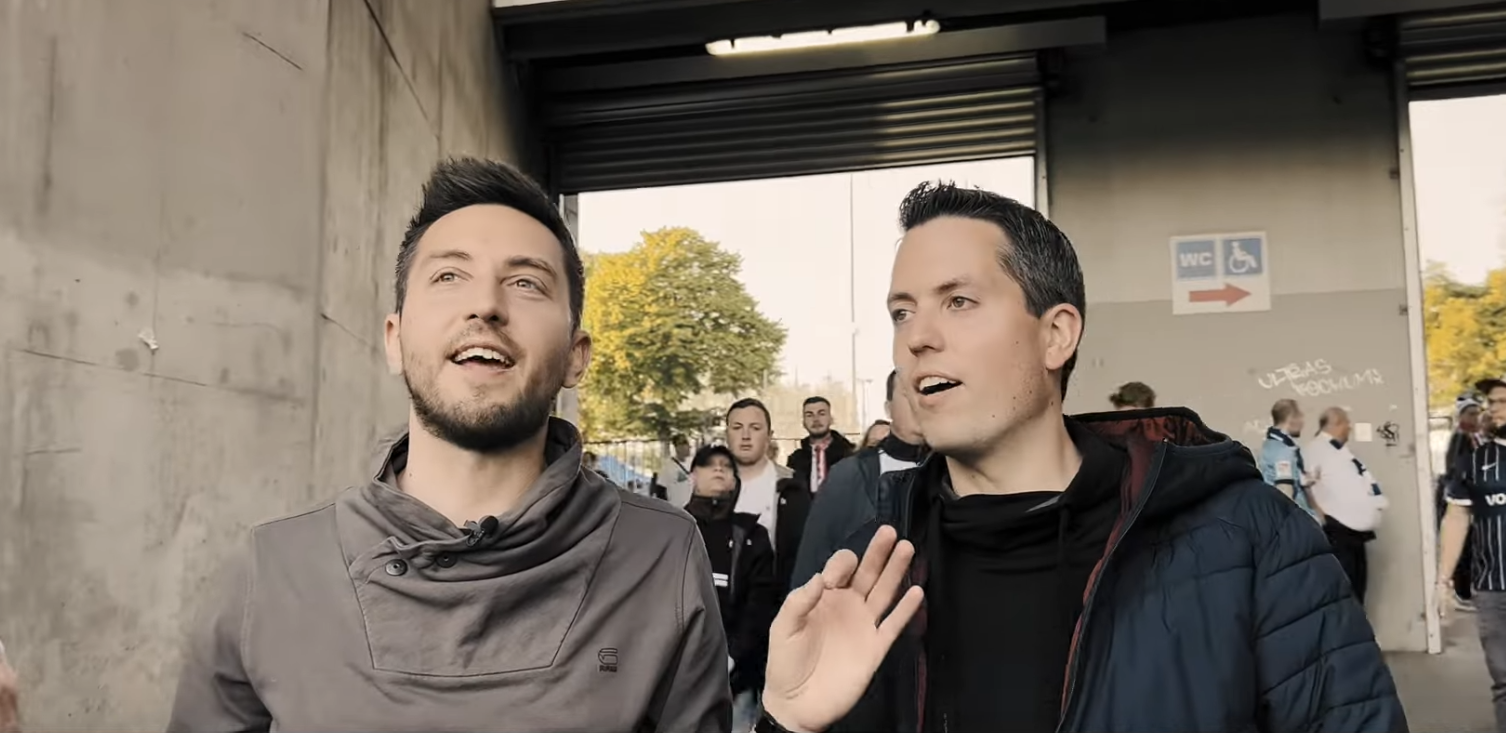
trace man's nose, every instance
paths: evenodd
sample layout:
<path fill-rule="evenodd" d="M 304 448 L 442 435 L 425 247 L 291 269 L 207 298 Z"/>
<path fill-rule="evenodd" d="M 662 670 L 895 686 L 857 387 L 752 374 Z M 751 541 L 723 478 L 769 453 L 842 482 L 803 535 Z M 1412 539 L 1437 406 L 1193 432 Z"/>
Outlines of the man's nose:
<path fill-rule="evenodd" d="M 508 310 L 503 288 L 500 283 L 494 283 L 488 286 L 478 280 L 473 297 L 469 319 L 481 320 L 500 325 L 506 325 L 508 321 Z"/>
<path fill-rule="evenodd" d="M 925 351 L 939 351 L 944 345 L 939 326 L 939 316 L 925 313 L 921 309 L 917 309 L 908 319 L 905 323 L 906 327 L 902 331 L 902 337 L 896 339 L 896 344 L 903 342 L 903 346 L 912 354 L 917 355 Z"/>

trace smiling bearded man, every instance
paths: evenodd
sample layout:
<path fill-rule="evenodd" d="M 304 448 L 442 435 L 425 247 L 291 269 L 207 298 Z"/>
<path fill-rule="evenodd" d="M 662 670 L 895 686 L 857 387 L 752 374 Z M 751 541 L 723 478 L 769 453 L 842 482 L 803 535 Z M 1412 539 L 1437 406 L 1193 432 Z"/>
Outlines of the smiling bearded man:
<path fill-rule="evenodd" d="M 706 550 L 694 522 L 684 511 L 621 490 L 582 466 L 582 440 L 572 425 L 548 416 L 559 389 L 577 384 L 589 363 L 591 341 L 580 328 L 584 281 L 581 258 L 557 209 L 537 185 L 506 165 L 463 159 L 438 166 L 400 248 L 396 268 L 396 311 L 386 318 L 386 360 L 408 385 L 411 401 L 408 433 L 392 444 L 376 474 L 318 509 L 253 527 L 248 555 L 228 570 L 207 622 L 190 644 L 169 731 L 727 731 L 731 724 L 726 644 Z"/>

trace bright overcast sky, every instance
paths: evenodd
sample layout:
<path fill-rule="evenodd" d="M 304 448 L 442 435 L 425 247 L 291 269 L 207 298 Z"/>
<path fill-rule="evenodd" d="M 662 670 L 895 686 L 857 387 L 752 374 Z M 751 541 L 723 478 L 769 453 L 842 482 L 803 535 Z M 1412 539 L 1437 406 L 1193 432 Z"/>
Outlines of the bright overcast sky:
<path fill-rule="evenodd" d="M 786 377 L 813 384 L 829 377 L 848 384 L 853 370 L 852 309 L 856 305 L 858 330 L 855 354 L 858 381 L 869 380 L 864 390 L 866 415 L 870 420 L 882 414 L 883 383 L 892 366 L 892 330 L 884 305 L 894 250 L 898 240 L 897 208 L 904 195 L 920 181 L 943 179 L 996 191 L 1033 205 L 1033 162 L 1028 157 L 1002 160 L 816 176 L 585 194 L 579 198 L 580 241 L 584 250 L 596 252 L 625 251 L 638 241 L 641 230 L 670 226 L 688 226 L 743 257 L 743 281 L 766 315 L 784 323 L 789 331 L 782 364 Z M 848 264 L 855 254 L 855 272 Z"/>

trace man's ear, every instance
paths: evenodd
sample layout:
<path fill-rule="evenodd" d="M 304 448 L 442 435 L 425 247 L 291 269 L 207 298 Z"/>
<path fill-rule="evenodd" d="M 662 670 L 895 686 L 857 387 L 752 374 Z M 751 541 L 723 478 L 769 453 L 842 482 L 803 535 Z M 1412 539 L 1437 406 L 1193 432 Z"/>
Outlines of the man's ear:
<path fill-rule="evenodd" d="M 590 364 L 592 355 L 592 338 L 585 330 L 576 329 L 570 351 L 566 374 L 563 386 L 567 388 L 574 388 L 580 383 Z"/>
<path fill-rule="evenodd" d="M 384 345 L 387 364 L 391 375 L 398 376 L 403 373 L 401 338 L 401 313 L 392 313 L 386 317 L 384 327 Z"/>
<path fill-rule="evenodd" d="M 1041 331 L 1044 344 L 1045 367 L 1050 371 L 1059 371 L 1077 351 L 1083 330 L 1083 316 L 1075 306 L 1063 303 L 1048 309 L 1041 317 Z"/>

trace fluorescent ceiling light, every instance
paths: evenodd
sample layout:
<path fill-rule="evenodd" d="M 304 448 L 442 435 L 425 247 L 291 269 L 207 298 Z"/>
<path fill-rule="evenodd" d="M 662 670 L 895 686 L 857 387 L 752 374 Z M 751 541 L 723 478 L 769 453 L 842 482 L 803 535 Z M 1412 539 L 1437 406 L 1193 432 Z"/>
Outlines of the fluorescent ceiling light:
<path fill-rule="evenodd" d="M 815 31 L 792 33 L 775 36 L 752 37 L 718 41 L 706 44 L 707 53 L 718 56 L 811 48 L 928 36 L 939 33 L 940 25 L 936 20 L 923 20 L 912 23 L 902 21 L 878 25 L 843 28 L 827 31 Z"/>

